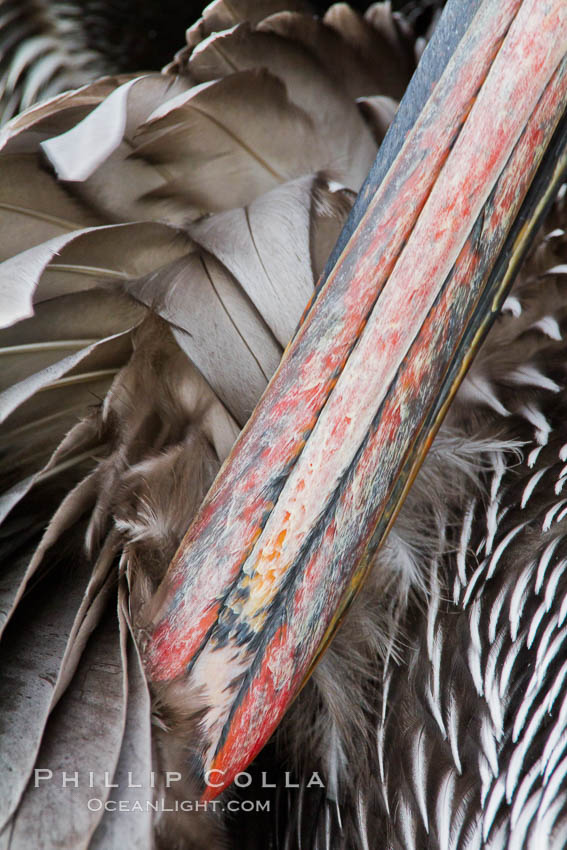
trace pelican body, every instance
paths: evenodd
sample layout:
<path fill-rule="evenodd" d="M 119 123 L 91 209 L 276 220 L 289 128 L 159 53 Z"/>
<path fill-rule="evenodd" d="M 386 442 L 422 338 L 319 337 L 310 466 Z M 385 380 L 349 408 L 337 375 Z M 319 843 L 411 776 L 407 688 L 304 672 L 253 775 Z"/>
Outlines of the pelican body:
<path fill-rule="evenodd" d="M 163 72 L 103 78 L 17 115 L 2 131 L 0 154 L 0 295 L 4 384 L 0 400 L 5 458 L 1 500 L 6 581 L 3 587 L 2 698 L 11 722 L 1 736 L 8 783 L 3 790 L 0 839 L 7 848 L 42 846 L 397 848 L 563 847 L 567 841 L 565 500 L 564 337 L 567 10 L 562 0 L 449 0 L 389 130 L 397 98 L 408 83 L 414 57 L 411 28 L 381 3 L 362 16 L 340 4 L 319 19 L 299 2 L 288 12 L 279 2 L 226 4 L 217 0 L 187 32 L 187 44 Z M 77 772 L 75 805 L 68 817 L 35 814 L 58 811 Z M 247 815 L 261 792 L 266 806 Z"/>

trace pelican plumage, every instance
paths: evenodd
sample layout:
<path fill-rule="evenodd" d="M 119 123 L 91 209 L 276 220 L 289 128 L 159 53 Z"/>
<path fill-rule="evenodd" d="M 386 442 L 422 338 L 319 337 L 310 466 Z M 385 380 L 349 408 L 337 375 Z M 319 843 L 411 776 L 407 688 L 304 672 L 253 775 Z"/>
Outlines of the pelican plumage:
<path fill-rule="evenodd" d="M 4 77 L 6 115 L 31 101 L 40 90 L 52 98 L 18 115 L 2 131 L 0 157 L 0 355 L 2 359 L 2 586 L 1 698 L 3 706 L 0 847 L 297 848 L 562 848 L 567 840 L 567 623 L 565 369 L 565 278 L 567 263 L 565 186 L 560 189 L 489 334 L 465 378 L 351 610 L 266 749 L 217 800 L 202 803 L 198 769 L 206 700 L 172 691 L 152 667 L 157 590 L 185 532 L 281 359 L 424 49 L 407 21 L 379 2 L 363 15 L 340 3 L 318 18 L 303 2 L 216 0 L 187 32 L 186 43 L 162 73 L 123 70 L 58 95 L 70 78 L 50 64 L 52 44 L 34 45 L 47 64 L 33 78 L 23 45 Z M 113 69 L 82 49 L 78 84 Z M 480 11 L 497 14 L 504 5 L 484 0 Z M 535 2 L 506 1 L 528 15 Z M 558 8 L 559 33 L 567 27 L 565 12 Z"/>

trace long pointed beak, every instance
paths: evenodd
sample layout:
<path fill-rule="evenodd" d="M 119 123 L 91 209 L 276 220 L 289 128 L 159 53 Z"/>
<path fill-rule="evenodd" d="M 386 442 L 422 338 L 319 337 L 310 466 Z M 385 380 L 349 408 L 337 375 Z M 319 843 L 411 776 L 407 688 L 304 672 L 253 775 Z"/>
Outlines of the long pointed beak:
<path fill-rule="evenodd" d="M 567 166 L 564 112 L 567 101 L 567 6 L 564 0 L 486 0 L 469 4 L 451 0 L 445 13 L 445 35 L 455 14 L 471 18 L 428 99 L 395 155 L 382 153 L 380 185 L 364 192 L 359 222 L 316 295 L 269 386 L 186 535 L 155 598 L 143 652 L 150 680 L 176 685 L 198 696 L 202 707 L 202 767 L 206 798 L 221 792 L 264 745 L 306 679 L 368 571 L 371 559 L 395 516 L 475 350 L 503 300 L 518 263 Z M 440 37 L 429 46 L 430 60 L 439 62 Z"/>

